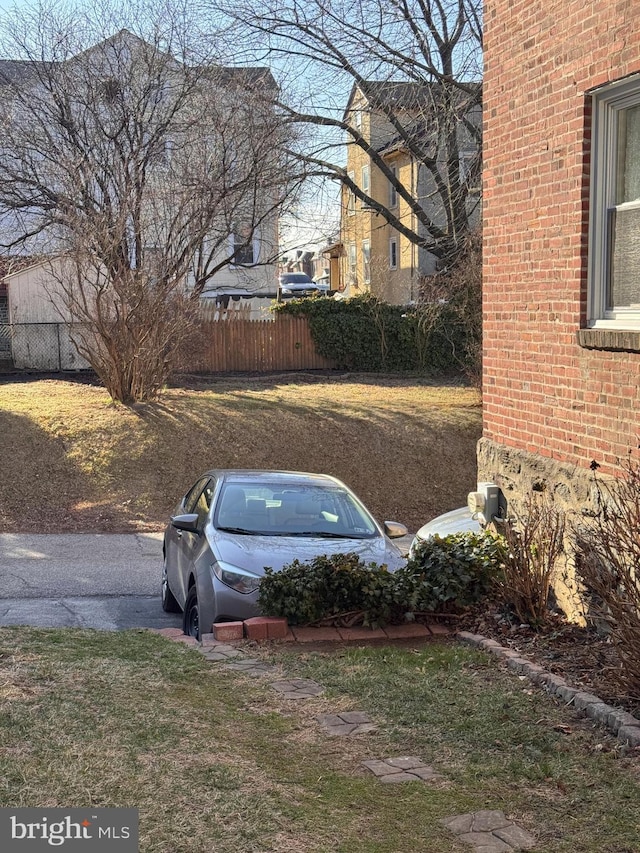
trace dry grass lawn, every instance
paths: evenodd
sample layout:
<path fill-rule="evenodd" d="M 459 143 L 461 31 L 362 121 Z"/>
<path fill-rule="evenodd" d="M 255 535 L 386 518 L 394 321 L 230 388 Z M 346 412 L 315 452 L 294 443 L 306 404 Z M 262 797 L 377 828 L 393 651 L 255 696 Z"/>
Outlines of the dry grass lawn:
<path fill-rule="evenodd" d="M 421 380 L 352 375 L 335 377 L 290 374 L 273 377 L 223 378 L 167 390 L 159 403 L 132 408 L 113 405 L 104 389 L 84 382 L 44 379 L 28 381 L 5 380 L 0 385 L 0 433 L 4 450 L 0 467 L 0 532 L 102 531 L 119 532 L 161 528 L 176 502 L 202 471 L 212 467 L 270 468 L 330 473 L 350 484 L 378 518 L 402 521 L 413 531 L 431 517 L 465 503 L 467 490 L 475 484 L 475 445 L 481 431 L 480 398 L 475 390 L 454 384 L 437 385 Z"/>
<path fill-rule="evenodd" d="M 623 752 L 614 738 L 480 653 L 449 642 L 339 648 L 324 652 L 275 645 L 245 649 L 277 666 L 274 673 L 255 679 L 206 662 L 200 654 L 145 631 L 113 632 L 0 628 L 0 803 L 6 807 L 136 807 L 140 815 L 140 851 L 148 853 L 461 853 L 468 849 L 442 826 L 442 819 L 481 809 L 499 809 L 538 837 L 535 853 L 636 853 L 640 848 L 639 756 Z M 438 784 L 381 785 L 362 765 L 363 760 L 415 755 L 442 774 Z M 344 710 L 364 710 L 379 727 L 375 732 L 351 738 L 327 738 L 316 717 Z M 275 692 L 269 683 L 282 677 L 314 677 L 326 692 L 313 700 L 291 702 Z"/>

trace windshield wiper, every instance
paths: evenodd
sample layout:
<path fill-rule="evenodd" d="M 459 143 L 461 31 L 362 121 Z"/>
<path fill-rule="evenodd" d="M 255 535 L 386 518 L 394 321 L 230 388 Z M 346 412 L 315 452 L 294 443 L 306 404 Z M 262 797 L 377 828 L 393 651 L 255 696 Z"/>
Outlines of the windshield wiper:
<path fill-rule="evenodd" d="M 371 536 L 366 534 L 349 534 L 325 531 L 271 531 L 255 530 L 237 527 L 220 526 L 216 528 L 218 531 L 244 535 L 286 537 L 302 537 L 332 539 L 362 539 L 371 538 Z"/>
<path fill-rule="evenodd" d="M 291 536 L 317 538 L 342 539 L 360 539 L 367 538 L 367 535 L 349 534 L 325 531 L 301 531 L 299 532 L 289 532 L 283 535 Z"/>
<path fill-rule="evenodd" d="M 252 535 L 256 533 L 256 531 L 238 527 L 232 527 L 220 526 L 216 528 L 218 531 L 222 531 L 227 532 L 239 534 Z"/>
<path fill-rule="evenodd" d="M 263 536 L 278 536 L 287 535 L 278 531 L 276 532 L 265 530 L 248 529 L 237 527 L 220 526 L 215 529 L 218 531 L 227 532 L 244 535 Z"/>

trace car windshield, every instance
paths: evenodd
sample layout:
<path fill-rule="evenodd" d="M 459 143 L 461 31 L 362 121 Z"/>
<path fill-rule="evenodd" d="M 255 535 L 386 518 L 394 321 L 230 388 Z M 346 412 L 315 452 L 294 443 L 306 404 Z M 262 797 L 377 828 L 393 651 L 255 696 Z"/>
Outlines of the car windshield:
<path fill-rule="evenodd" d="M 313 284 L 312 280 L 306 274 L 302 273 L 292 273 L 283 275 L 281 280 L 283 284 Z"/>
<path fill-rule="evenodd" d="M 246 483 L 238 484 L 227 483 L 223 487 L 218 499 L 214 516 L 214 525 L 217 529 L 247 535 L 256 534 L 276 536 L 299 536 L 362 539 L 376 537 L 379 533 L 375 523 L 362 504 L 348 490 L 333 486 L 266 484 L 254 485 Z"/>

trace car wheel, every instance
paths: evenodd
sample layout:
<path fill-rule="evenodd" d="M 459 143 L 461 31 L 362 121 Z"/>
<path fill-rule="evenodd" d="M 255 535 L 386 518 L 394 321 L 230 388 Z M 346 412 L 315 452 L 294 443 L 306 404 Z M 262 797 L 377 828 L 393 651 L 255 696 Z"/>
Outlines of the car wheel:
<path fill-rule="evenodd" d="M 200 638 L 199 609 L 195 584 L 189 590 L 185 604 L 183 619 L 183 632 L 187 635 L 199 640 Z"/>
<path fill-rule="evenodd" d="M 168 577 L 166 559 L 166 555 L 163 564 L 161 586 L 161 595 L 162 607 L 165 612 L 172 613 L 177 613 L 181 611 L 177 601 L 170 589 L 168 582 Z"/>

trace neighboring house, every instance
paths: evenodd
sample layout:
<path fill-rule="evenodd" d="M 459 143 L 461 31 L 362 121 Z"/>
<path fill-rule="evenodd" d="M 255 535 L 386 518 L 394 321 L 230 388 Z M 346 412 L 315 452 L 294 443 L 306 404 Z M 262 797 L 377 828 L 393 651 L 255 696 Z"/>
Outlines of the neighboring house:
<path fill-rule="evenodd" d="M 204 237 L 202 256 L 210 255 L 207 261 L 211 270 L 218 268 L 208 281 L 201 298 L 205 300 L 231 296 L 235 298 L 256 296 L 275 297 L 277 278 L 278 215 L 273 208 L 275 195 L 273 186 L 267 186 L 262 197 L 255 190 L 257 179 L 249 187 L 251 194 L 245 206 L 251 210 L 249 227 L 243 222 L 242 200 L 229 193 L 228 209 L 223 209 L 224 195 L 220 190 L 222 212 L 213 229 Z M 3 282 L 0 292 L 0 325 L 7 319 L 13 324 L 21 323 L 54 322 L 49 296 L 51 289 L 56 290 L 53 280 L 39 265 L 36 270 L 20 272 Z M 220 104 L 225 97 L 234 106 L 237 92 L 276 89 L 270 70 L 263 68 L 229 68 L 207 67 L 202 74 L 211 73 L 220 93 Z M 157 213 L 171 189 L 166 187 L 169 160 L 176 140 L 169 131 L 162 152 L 155 157 L 151 171 L 158 187 L 157 196 L 161 199 L 154 211 L 153 234 L 143 233 L 144 251 L 149 254 L 162 251 L 162 240 L 170 226 L 158 218 Z M 12 92 L 37 87 L 39 94 L 44 90 L 38 74 L 40 63 L 23 60 L 0 60 L 0 86 L 5 104 L 11 102 Z M 54 228 L 40 231 L 18 249 L 9 249 L 4 259 L 10 265 L 18 258 L 22 265 L 38 263 L 45 254 L 52 261 L 67 248 L 64 240 Z M 137 51 L 147 44 L 129 32 L 124 30 L 79 56 L 86 70 L 88 56 L 95 52 L 98 70 L 110 59 L 110 47 L 114 56 L 129 53 L 135 59 Z M 29 231 L 29 209 L 4 217 L 1 238 L 6 246 L 22 231 Z M 234 146 L 248 145 L 246 141 L 225 138 L 224 156 L 230 160 L 229 175 L 242 159 L 242 151 L 234 152 Z M 119 95 L 118 80 L 106 78 L 103 98 L 114 100 Z M 193 286 L 195 259 L 183 279 L 186 288 Z M 166 204 L 168 223 L 179 203 Z M 73 67 L 76 56 L 57 64 L 61 68 Z M 182 67 L 176 62 L 170 73 L 179 75 Z M 12 152 L 6 149 L 7 142 L 3 139 L 5 159 L 10 159 Z M 201 148 L 206 152 L 208 139 L 203 139 Z M 236 252 L 232 263 L 223 263 Z M 154 235 L 159 236 L 158 245 L 153 242 Z M 232 224 L 236 215 L 241 224 Z M 5 306 L 9 316 L 5 319 L 3 311 Z M 48 69 L 55 67 L 57 63 L 50 63 Z M 39 287 L 42 291 L 39 298 L 36 293 Z M 49 306 L 43 316 L 43 305 Z M 235 171 L 232 178 L 240 181 Z M 164 97 L 161 90 L 158 103 Z M 0 351 L 3 346 L 0 332 Z M 191 156 L 198 157 L 198 149 Z"/>
<path fill-rule="evenodd" d="M 315 281 L 321 279 L 327 279 L 328 284 L 329 270 L 329 262 L 322 250 L 317 250 L 309 249 L 307 250 L 296 250 L 293 254 L 283 257 L 280 264 L 280 273 L 295 272 L 299 272 L 304 273 Z"/>
<path fill-rule="evenodd" d="M 332 289 L 340 289 L 348 297 L 368 290 L 383 300 L 396 304 L 407 304 L 419 296 L 419 278 L 436 270 L 436 259 L 430 252 L 411 241 L 355 196 L 346 186 L 342 189 L 340 244 L 331 247 L 331 258 L 341 257 L 338 287 L 332 282 Z M 353 87 L 345 112 L 345 118 L 384 160 L 398 180 L 436 223 L 442 221 L 442 212 L 438 206 L 432 177 L 426 168 L 408 148 L 396 129 L 382 112 L 372 107 L 372 103 L 390 106 L 403 126 L 415 140 L 424 139 L 424 150 L 429 150 L 437 133 L 430 112 L 433 88 L 415 83 L 369 81 Z M 364 192 L 390 210 L 402 223 L 418 233 L 424 232 L 413 211 L 365 150 L 350 140 L 347 146 L 347 176 Z M 461 175 L 478 152 L 477 145 L 460 127 L 459 136 Z M 474 107 L 474 123 L 480 123 L 480 109 Z M 479 207 L 479 186 L 473 195 L 475 207 Z"/>
<path fill-rule="evenodd" d="M 592 460 L 600 465 L 599 473 L 612 474 L 640 439 L 640 26 L 637 0 L 538 0 L 514 5 L 510 0 L 487 0 L 485 9 L 484 158 L 484 429 L 478 452 L 478 479 L 499 484 L 510 506 L 517 509 L 531 488 L 547 488 L 561 508 L 587 512 L 594 507 Z"/>
<path fill-rule="evenodd" d="M 90 366 L 77 352 L 65 322 L 69 317 L 61 300 L 56 298 L 57 280 L 61 273 L 62 262 L 58 259 L 30 264 L 26 261 L 19 262 L 17 270 L 6 273 L 4 280 L 7 297 L 7 321 L 10 329 L 11 355 L 13 366 L 20 369 L 45 370 L 49 371 L 86 369 Z"/>
<path fill-rule="evenodd" d="M 311 276 L 314 281 L 321 281 L 329 286 L 330 270 L 330 265 L 328 256 L 324 254 L 324 250 L 317 250 L 313 255 L 311 259 Z"/>
<path fill-rule="evenodd" d="M 342 266 L 342 260 L 344 253 L 344 247 L 341 241 L 339 240 L 325 247 L 321 252 L 325 264 L 328 269 L 328 283 L 331 291 L 342 293 L 345 291 L 345 285 Z"/>
<path fill-rule="evenodd" d="M 314 279 L 314 266 L 313 261 L 315 252 L 310 250 L 296 250 L 292 253 L 282 258 L 280 265 L 280 273 L 288 273 L 297 272 L 304 273 Z"/>

